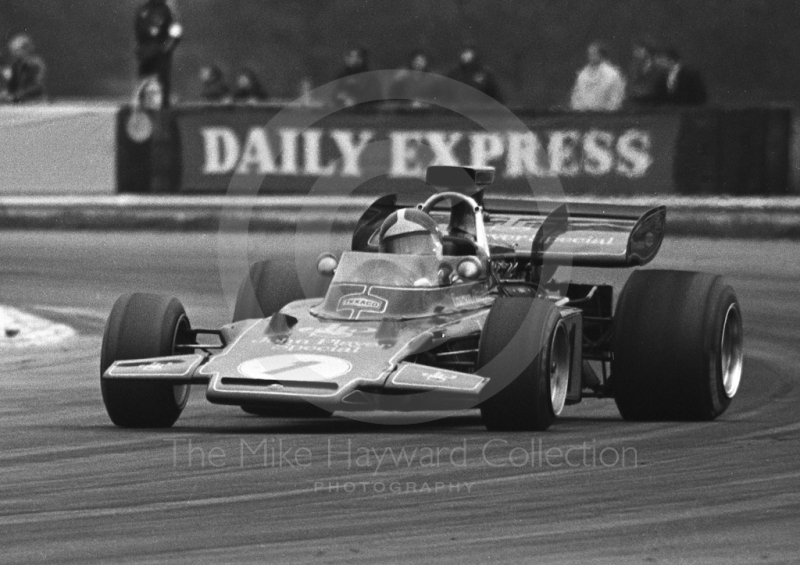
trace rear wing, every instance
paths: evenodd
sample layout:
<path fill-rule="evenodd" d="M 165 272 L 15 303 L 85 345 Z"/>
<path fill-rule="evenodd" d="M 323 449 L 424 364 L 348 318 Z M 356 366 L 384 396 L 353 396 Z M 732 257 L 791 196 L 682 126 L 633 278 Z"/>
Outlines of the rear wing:
<path fill-rule="evenodd" d="M 442 166 L 428 167 L 426 178 L 427 184 L 441 191 L 456 191 L 471 197 L 489 213 L 483 218 L 489 244 L 511 246 L 520 258 L 528 258 L 536 264 L 548 263 L 606 267 L 629 267 L 646 264 L 654 258 L 660 248 L 663 239 L 666 217 L 666 207 L 647 208 L 618 205 L 541 202 L 532 200 L 485 200 L 485 194 L 495 179 L 495 169 Z M 450 231 L 462 224 L 469 225 L 471 221 L 463 220 L 473 212 L 462 205 L 455 205 L 447 226 Z"/>
<path fill-rule="evenodd" d="M 485 218 L 486 233 L 490 244 L 512 247 L 518 257 L 529 257 L 533 261 L 589 267 L 630 267 L 648 264 L 657 255 L 663 240 L 666 220 L 666 208 L 662 206 L 652 208 L 607 204 L 561 203 L 529 201 L 495 200 L 486 202 L 487 214 Z"/>

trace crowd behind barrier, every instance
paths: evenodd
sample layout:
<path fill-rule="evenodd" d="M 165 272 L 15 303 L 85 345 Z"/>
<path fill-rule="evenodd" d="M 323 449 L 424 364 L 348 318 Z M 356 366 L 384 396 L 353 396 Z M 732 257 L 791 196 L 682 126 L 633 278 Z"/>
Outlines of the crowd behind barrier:
<path fill-rule="evenodd" d="M 573 88 L 561 106 L 576 111 L 618 111 L 624 108 L 654 107 L 667 105 L 694 106 L 706 104 L 708 98 L 705 82 L 701 74 L 683 63 L 677 49 L 643 38 L 633 43 L 629 75 L 613 61 L 603 41 L 592 42 L 587 48 L 585 66 L 578 70 Z M 434 76 L 444 76 L 502 103 L 504 99 L 495 73 L 485 64 L 483 54 L 474 42 L 462 45 L 457 61 L 447 69 L 433 69 L 428 52 L 420 49 L 413 50 L 402 68 L 389 70 L 373 65 L 369 49 L 362 45 L 353 46 L 343 54 L 341 71 L 326 78 L 337 84 L 330 96 L 318 103 L 343 107 L 349 107 L 377 99 L 402 99 L 415 102 L 427 98 L 447 99 L 452 93 L 440 89 Z M 136 11 L 134 27 L 139 80 L 152 82 L 160 91 L 157 102 L 151 105 L 151 109 L 167 109 L 173 104 L 172 85 L 172 60 L 184 34 L 175 0 L 145 0 Z M 265 87 L 254 68 L 243 67 L 230 84 L 222 66 L 212 62 L 198 69 L 200 101 L 220 104 L 265 102 L 269 99 L 269 85 Z M 310 88 L 311 81 L 307 77 L 301 81 L 301 95 Z M 372 74 L 373 69 L 387 71 L 378 75 Z"/>
<path fill-rule="evenodd" d="M 603 42 L 593 42 L 588 47 L 586 65 L 577 72 L 574 85 L 558 108 L 564 110 L 595 112 L 614 112 L 622 110 L 701 106 L 708 102 L 708 94 L 704 78 L 700 73 L 683 62 L 677 50 L 671 47 L 657 47 L 648 41 L 639 41 L 633 45 L 630 69 L 627 74 L 611 59 Z M 453 83 L 467 86 L 499 102 L 504 102 L 503 93 L 493 71 L 485 65 L 481 54 L 475 45 L 469 44 L 462 48 L 457 63 L 447 71 L 431 67 L 429 56 L 424 50 L 412 50 L 405 65 L 398 69 L 383 69 L 371 66 L 369 50 L 361 46 L 344 52 L 342 70 L 330 77 L 335 85 L 324 99 L 308 100 L 322 106 L 349 107 L 377 99 L 402 100 L 417 108 L 425 107 L 427 99 L 457 102 L 464 90 Z M 230 85 L 223 69 L 217 63 L 201 67 L 199 74 L 199 98 L 201 102 L 214 104 L 261 103 L 271 100 L 256 72 L 249 68 L 241 69 Z M 311 81 L 305 78 L 300 87 L 300 97 L 307 96 L 311 88 Z M 454 82 L 443 81 L 442 76 Z"/>
<path fill-rule="evenodd" d="M 245 67 L 229 85 L 223 70 L 214 63 L 200 69 L 201 99 L 212 106 L 166 112 L 172 104 L 170 67 L 173 55 L 184 33 L 173 1 L 146 0 L 136 13 L 136 53 L 142 85 L 135 103 L 154 112 L 149 140 L 141 141 L 141 110 L 120 118 L 119 189 L 128 192 L 226 192 L 232 180 L 252 186 L 251 192 L 303 194 L 339 178 L 337 192 L 351 190 L 386 192 L 388 183 L 398 186 L 422 179 L 429 164 L 454 164 L 497 167 L 502 189 L 512 195 L 540 190 L 571 194 L 780 194 L 788 191 L 791 115 L 780 111 L 678 110 L 704 107 L 709 97 L 701 74 L 683 63 L 676 49 L 644 38 L 634 43 L 629 73 L 616 65 L 602 41 L 588 45 L 585 64 L 560 110 L 545 113 L 520 111 L 521 124 L 488 126 L 434 109 L 463 103 L 465 90 L 503 103 L 500 86 L 474 43 L 462 47 L 457 64 L 448 73 L 435 73 L 424 50 L 412 51 L 404 68 L 373 74 L 369 50 L 361 45 L 344 53 L 343 67 L 321 97 L 312 97 L 309 80 L 301 88 L 304 105 L 355 110 L 333 115 L 310 129 L 300 108 L 278 128 L 266 126 L 281 110 L 263 105 L 269 94 L 254 70 Z M 484 114 L 489 124 L 500 122 L 485 110 L 472 111 Z"/>

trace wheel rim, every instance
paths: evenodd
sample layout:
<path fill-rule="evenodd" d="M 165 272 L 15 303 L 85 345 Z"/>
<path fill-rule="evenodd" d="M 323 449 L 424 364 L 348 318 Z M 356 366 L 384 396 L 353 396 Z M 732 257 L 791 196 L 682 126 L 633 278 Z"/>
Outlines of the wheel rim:
<path fill-rule="evenodd" d="M 182 406 L 188 399 L 188 396 L 190 392 L 190 385 L 176 385 L 172 387 L 176 405 Z"/>
<path fill-rule="evenodd" d="M 554 333 L 552 340 L 550 349 L 549 362 L 551 406 L 554 415 L 559 415 L 563 409 L 565 404 L 569 380 L 569 342 L 565 326 L 561 323 L 559 323 Z"/>
<path fill-rule="evenodd" d="M 743 339 L 741 318 L 736 303 L 730 305 L 727 311 L 723 325 L 720 352 L 720 361 L 723 388 L 727 398 L 733 398 L 737 391 L 741 381 L 743 362 Z"/>
<path fill-rule="evenodd" d="M 172 354 L 175 355 L 176 353 L 177 346 L 182 343 L 186 343 L 185 335 L 190 329 L 189 319 L 183 314 L 176 325 L 173 340 Z M 178 406 L 182 406 L 187 402 L 190 391 L 190 385 L 175 385 L 173 388 L 173 393 L 175 402 Z"/>

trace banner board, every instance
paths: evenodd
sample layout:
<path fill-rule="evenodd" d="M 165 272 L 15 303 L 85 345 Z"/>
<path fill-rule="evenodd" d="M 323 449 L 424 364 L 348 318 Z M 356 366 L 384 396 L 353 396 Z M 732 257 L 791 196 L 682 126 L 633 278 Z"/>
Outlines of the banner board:
<path fill-rule="evenodd" d="M 307 194 L 320 179 L 340 180 L 347 186 L 368 185 L 371 179 L 381 178 L 381 190 L 387 191 L 387 181 L 397 191 L 424 178 L 426 167 L 432 164 L 487 166 L 497 167 L 497 178 L 493 192 L 518 195 L 540 187 L 572 194 L 620 195 L 625 194 L 665 194 L 675 192 L 673 171 L 680 116 L 675 113 L 632 114 L 589 114 L 517 115 L 518 121 L 485 113 L 468 117 L 450 111 L 339 111 L 314 122 L 309 110 L 256 107 L 179 108 L 175 113 L 180 147 L 180 192 L 225 193 L 232 182 L 258 185 L 261 194 Z"/>

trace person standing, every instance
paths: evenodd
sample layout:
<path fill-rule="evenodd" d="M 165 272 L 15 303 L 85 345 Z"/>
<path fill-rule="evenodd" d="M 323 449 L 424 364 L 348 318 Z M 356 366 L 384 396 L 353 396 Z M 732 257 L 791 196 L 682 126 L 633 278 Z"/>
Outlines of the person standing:
<path fill-rule="evenodd" d="M 448 73 L 447 77 L 453 80 L 460 82 L 478 90 L 502 103 L 502 98 L 499 87 L 493 73 L 483 65 L 475 45 L 467 45 L 462 50 L 459 56 L 459 65 Z"/>
<path fill-rule="evenodd" d="M 427 55 L 422 51 L 415 51 L 410 55 L 407 66 L 397 71 L 388 89 L 387 97 L 396 100 L 406 103 L 415 108 L 424 108 L 429 105 L 423 100 L 437 99 L 439 95 L 436 78 L 430 69 Z"/>
<path fill-rule="evenodd" d="M 4 72 L 6 82 L 5 91 L 0 95 L 0 99 L 5 102 L 20 103 L 42 101 L 46 99 L 45 79 L 46 67 L 43 59 L 36 54 L 35 45 L 29 36 L 22 34 L 12 38 L 8 47 L 11 58 L 11 64 Z"/>
<path fill-rule="evenodd" d="M 633 57 L 627 87 L 627 99 L 632 105 L 640 107 L 654 106 L 664 103 L 667 93 L 666 74 L 663 68 L 656 64 L 655 59 L 656 51 L 650 42 L 644 41 L 634 43 L 632 53 Z"/>
<path fill-rule="evenodd" d="M 256 74 L 251 68 L 245 68 L 235 78 L 233 93 L 233 101 L 239 103 L 258 103 L 265 102 L 268 97 L 266 90 L 262 87 L 261 83 Z"/>
<path fill-rule="evenodd" d="M 620 70 L 609 61 L 607 51 L 601 43 L 595 41 L 587 48 L 587 65 L 579 72 L 571 94 L 570 109 L 578 111 L 616 111 L 622 108 L 625 98 L 626 82 Z"/>
<path fill-rule="evenodd" d="M 216 65 L 209 65 L 202 68 L 200 72 L 201 94 L 201 99 L 206 102 L 217 103 L 225 103 L 231 101 L 230 89 L 225 79 L 224 73 L 220 67 Z"/>
<path fill-rule="evenodd" d="M 336 78 L 336 86 L 333 96 L 335 105 L 342 107 L 351 107 L 362 103 L 379 101 L 383 99 L 383 86 L 377 77 L 370 73 L 369 54 L 368 50 L 362 47 L 354 47 L 346 52 L 344 56 L 344 67 Z"/>
<path fill-rule="evenodd" d="M 705 82 L 702 76 L 697 70 L 684 66 L 677 50 L 670 48 L 658 54 L 656 61 L 666 74 L 666 92 L 665 103 L 674 105 L 697 106 L 705 104 L 708 98 Z"/>
<path fill-rule="evenodd" d="M 166 0 L 147 0 L 137 12 L 135 21 L 136 55 L 138 63 L 138 75 L 141 80 L 145 80 L 151 77 L 156 77 L 161 87 L 163 104 L 165 108 L 169 106 L 171 97 L 171 74 L 173 53 L 182 36 L 182 26 L 176 22 L 173 12 Z"/>

